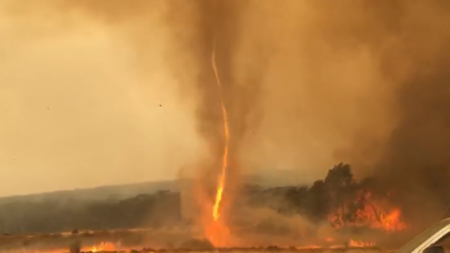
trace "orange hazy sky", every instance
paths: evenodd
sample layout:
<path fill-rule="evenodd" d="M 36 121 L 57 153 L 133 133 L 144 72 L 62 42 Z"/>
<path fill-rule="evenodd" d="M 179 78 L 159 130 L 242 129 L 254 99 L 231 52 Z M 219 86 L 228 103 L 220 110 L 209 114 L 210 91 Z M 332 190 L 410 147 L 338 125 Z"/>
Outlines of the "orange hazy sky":
<path fill-rule="evenodd" d="M 181 1 L 139 1 L 104 0 L 80 1 L 76 2 L 51 0 L 44 1 L 6 0 L 0 3 L 0 176 L 0 196 L 116 184 L 177 178 L 180 170 L 192 166 L 207 153 L 205 140 L 196 130 L 196 109 L 203 105 L 199 101 L 194 78 L 197 68 L 186 54 L 191 48 L 179 44 L 180 36 L 190 36 L 191 21 L 197 14 Z M 239 160 L 245 171 L 269 169 L 294 171 L 297 182 L 309 182 L 323 176 L 333 164 L 351 156 L 364 165 L 377 152 L 356 153 L 351 149 L 354 142 L 362 140 L 374 150 L 386 137 L 392 125 L 387 109 L 390 102 L 389 83 L 380 73 L 378 53 L 355 37 L 367 23 L 377 28 L 377 20 L 359 14 L 365 8 L 349 0 L 332 5 L 327 1 L 308 1 L 292 0 L 278 1 L 248 0 L 239 24 L 242 28 L 233 52 L 234 74 L 245 85 L 245 76 L 257 80 L 261 93 L 257 104 L 250 106 L 249 119 L 258 114 L 259 123 L 248 123 L 247 135 L 242 142 Z M 165 17 L 178 17 L 178 27 L 171 27 Z M 68 3 L 66 7 L 53 8 L 51 3 Z M 263 67 L 258 59 L 257 55 L 265 55 Z M 169 11 L 177 11 L 184 8 L 185 12 L 166 15 Z M 240 103 L 232 97 L 228 104 Z M 257 78 L 248 75 L 251 68 Z"/>

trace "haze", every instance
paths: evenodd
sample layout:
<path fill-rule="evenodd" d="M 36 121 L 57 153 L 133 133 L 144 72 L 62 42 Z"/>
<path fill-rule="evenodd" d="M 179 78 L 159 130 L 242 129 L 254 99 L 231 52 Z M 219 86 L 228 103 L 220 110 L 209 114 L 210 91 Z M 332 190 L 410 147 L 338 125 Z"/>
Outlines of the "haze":
<path fill-rule="evenodd" d="M 1 118 L 0 131 L 0 177 L 2 181 L 0 195 L 20 194 L 38 192 L 175 178 L 179 167 L 195 154 L 199 144 L 193 129 L 193 118 L 188 110 L 184 109 L 177 96 L 173 79 L 165 70 L 162 55 L 164 39 L 153 40 L 150 47 L 153 57 L 146 61 L 149 70 L 140 73 L 137 54 L 113 30 L 94 21 L 52 14 L 48 16 L 41 12 L 35 11 L 14 15 L 7 11 L 8 2 L 2 2 L 0 13 L 0 111 Z M 153 33 L 161 33 L 155 26 Z"/>
<path fill-rule="evenodd" d="M 182 167 L 191 167 L 206 156 L 204 143 L 209 143 L 197 126 L 207 118 L 197 113 L 198 108 L 214 108 L 214 105 L 202 104 L 202 87 L 209 87 L 208 81 L 193 78 L 198 72 L 210 67 L 210 61 L 195 65 L 192 61 L 195 57 L 186 41 L 202 45 L 193 31 L 197 28 L 195 8 L 181 2 L 147 1 L 109 1 L 107 5 L 102 1 L 50 1 L 32 4 L 28 1 L 3 1 L 1 8 L 1 105 L 2 123 L 0 127 L 0 177 L 6 179 L 0 187 L 0 195 L 17 194 L 132 182 L 175 178 Z M 324 24 L 317 13 L 321 7 L 304 1 L 285 1 L 276 5 L 270 1 L 248 1 L 238 25 L 240 29 L 239 42 L 233 50 L 235 67 L 243 78 L 250 70 L 255 83 L 240 81 L 250 85 L 250 95 L 255 84 L 261 87 L 257 104 L 251 104 L 246 115 L 240 114 L 242 102 L 249 99 L 230 89 L 228 102 L 231 116 L 240 121 L 255 118 L 239 134 L 239 155 L 243 170 L 276 169 L 295 171 L 298 183 L 309 182 L 323 175 L 337 160 L 335 150 L 349 145 L 355 132 L 368 130 L 383 134 L 385 127 L 379 124 L 376 128 L 370 124 L 385 116 L 374 116 L 379 109 L 377 98 L 381 96 L 375 56 L 364 47 L 334 51 L 342 45 L 327 39 L 322 28 Z M 212 94 L 208 101 L 219 101 Z M 267 18 L 277 16 L 277 22 Z M 370 93 L 371 99 L 364 98 Z"/>
<path fill-rule="evenodd" d="M 400 102 L 408 77 L 413 78 L 422 65 L 421 59 L 435 59 L 447 38 L 438 28 L 448 24 L 448 18 L 440 11 L 448 6 L 440 0 L 412 3 L 405 1 L 378 2 L 345 0 L 334 3 L 329 1 L 273 0 L 221 1 L 221 8 L 215 8 L 208 0 L 187 1 L 143 0 L 52 0 L 36 2 L 21 0 L 8 0 L 0 4 L 0 114 L 0 176 L 5 182 L 0 185 L 0 195 L 15 194 L 174 178 L 188 170 L 198 173 L 206 160 L 218 160 L 213 151 L 220 146 L 220 120 L 216 87 L 211 78 L 210 54 L 213 35 L 218 37 L 218 66 L 224 80 L 225 101 L 230 113 L 232 159 L 239 162 L 239 174 L 267 170 L 286 170 L 294 173 L 294 183 L 307 183 L 323 176 L 328 168 L 338 162 L 349 162 L 357 168 L 357 175 L 369 174 L 374 164 L 390 163 L 389 152 L 395 152 L 391 130 L 397 127 L 398 133 L 408 126 L 399 124 L 412 106 Z M 418 30 L 428 32 L 426 41 L 416 34 Z"/>

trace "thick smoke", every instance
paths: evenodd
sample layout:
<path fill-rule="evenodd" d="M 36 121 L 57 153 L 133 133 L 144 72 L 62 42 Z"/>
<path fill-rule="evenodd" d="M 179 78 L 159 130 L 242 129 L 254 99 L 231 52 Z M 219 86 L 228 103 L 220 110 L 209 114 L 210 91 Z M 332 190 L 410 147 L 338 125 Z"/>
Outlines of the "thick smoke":
<path fill-rule="evenodd" d="M 267 52 L 258 51 L 259 45 L 253 41 L 253 48 L 249 48 L 249 43 L 244 30 L 250 26 L 247 15 L 251 9 L 251 1 L 231 1 L 201 0 L 192 2 L 188 5 L 184 2 L 171 2 L 168 10 L 169 16 L 177 17 L 168 21 L 175 34 L 174 39 L 178 42 L 176 46 L 179 50 L 174 50 L 170 57 L 175 60 L 182 55 L 187 58 L 187 63 L 195 66 L 194 74 L 188 82 L 181 80 L 182 88 L 190 92 L 195 88 L 197 125 L 198 132 L 208 147 L 208 153 L 202 157 L 194 170 L 194 175 L 202 177 L 197 186 L 202 193 L 194 193 L 194 199 L 207 192 L 211 192 L 210 201 L 212 201 L 221 167 L 225 143 L 224 128 L 224 122 L 221 106 L 222 99 L 227 113 L 230 138 L 224 197 L 225 204 L 224 208 L 229 208 L 235 192 L 239 190 L 242 171 L 242 164 L 240 160 L 244 148 L 243 144 L 247 135 L 256 129 L 258 122 L 258 112 L 262 111 L 259 104 Z M 186 73 L 186 62 L 174 60 L 173 65 L 178 73 Z M 215 62 L 221 85 L 219 88 L 214 75 L 212 56 L 215 51 Z M 198 206 L 204 206 L 206 201 L 203 197 L 199 199 Z"/>
<path fill-rule="evenodd" d="M 450 160 L 448 154 L 450 133 L 448 111 L 450 98 L 449 87 L 450 78 L 448 72 L 450 57 L 448 53 L 450 40 L 450 19 L 446 13 L 450 10 L 448 1 L 419 1 L 415 2 L 398 0 L 378 2 L 361 1 L 357 5 L 355 1 L 344 1 L 359 10 L 352 15 L 344 17 L 348 10 L 345 4 L 341 7 L 328 5 L 329 9 L 324 5 L 322 15 L 328 17 L 326 21 L 336 20 L 335 25 L 328 23 L 326 37 L 330 39 L 338 38 L 338 42 L 332 41 L 333 45 L 338 45 L 339 41 L 344 43 L 341 49 L 351 46 L 365 46 L 373 56 L 372 60 L 377 64 L 373 66 L 382 78 L 373 85 L 381 87 L 386 91 L 387 96 L 377 101 L 380 107 L 387 106 L 386 99 L 391 101 L 382 113 L 388 116 L 388 125 L 381 139 L 372 132 L 378 125 L 376 121 L 373 128 L 353 136 L 355 145 L 346 152 L 343 148 L 337 155 L 355 165 L 357 174 L 374 176 L 384 188 L 396 194 L 398 203 L 403 206 L 404 214 L 409 217 L 419 218 L 425 225 L 442 217 L 445 207 L 450 203 L 447 182 L 450 178 Z M 372 99 L 372 93 L 366 93 L 366 99 Z"/>
<path fill-rule="evenodd" d="M 450 76 L 448 70 L 450 66 L 450 17 L 446 14 L 450 9 L 449 1 L 436 1 L 417 2 L 397 1 L 397 9 L 394 13 L 394 22 L 397 26 L 393 32 L 395 39 L 390 46 L 386 48 L 383 57 L 384 72 L 388 78 L 395 80 L 396 88 L 392 91 L 396 100 L 395 114 L 398 122 L 392 132 L 381 157 L 375 168 L 374 175 L 381 177 L 383 183 L 399 192 L 399 202 L 404 204 L 406 214 L 429 221 L 435 221 L 442 217 L 445 207 L 450 204 L 448 181 L 450 177 L 450 157 L 448 153 L 450 146 L 450 119 L 447 111 L 450 105 Z"/>
<path fill-rule="evenodd" d="M 118 1 L 85 0 L 73 1 L 56 0 L 26 7 L 23 1 L 15 1 L 8 10 L 32 20 L 39 9 L 56 16 L 66 14 L 77 19 L 112 27 L 118 41 L 126 41 L 135 52 L 139 61 L 136 66 L 146 74 L 160 72 L 175 79 L 179 88 L 180 104 L 194 111 L 197 132 L 206 144 L 205 152 L 199 152 L 195 172 L 199 172 L 214 184 L 220 164 L 223 145 L 223 130 L 218 87 L 215 82 L 211 64 L 211 56 L 214 38 L 217 44 L 217 65 L 223 85 L 224 102 L 228 110 L 231 131 L 230 182 L 237 182 L 242 171 L 257 171 L 261 169 L 286 169 L 298 173 L 291 177 L 299 183 L 311 182 L 315 179 L 323 177 L 327 168 L 340 161 L 351 163 L 358 177 L 372 175 L 380 179 L 381 185 L 395 191 L 408 208 L 428 200 L 430 214 L 440 214 L 449 200 L 446 194 L 450 160 L 447 154 L 450 136 L 447 112 L 449 92 L 447 68 L 450 60 L 448 53 L 450 38 L 449 2 L 442 0 L 416 1 L 399 0 L 391 1 L 369 1 L 345 0 L 337 2 L 288 0 L 282 1 L 261 0 L 183 1 Z M 151 58 L 164 56 L 164 67 L 152 62 Z M 168 44 L 155 51 L 155 41 Z M 20 11 L 28 7 L 27 15 Z"/>
<path fill-rule="evenodd" d="M 217 63 L 223 84 L 224 100 L 229 113 L 231 136 L 231 170 L 238 172 L 237 168 L 255 172 L 261 169 L 287 169 L 299 173 L 290 178 L 300 183 L 311 182 L 324 174 L 326 168 L 339 161 L 346 148 L 353 146 L 348 142 L 356 135 L 364 137 L 365 144 L 376 151 L 392 126 L 391 115 L 386 113 L 391 103 L 390 98 L 392 83 L 384 79 L 379 70 L 380 50 L 374 49 L 375 41 L 381 41 L 385 32 L 377 24 L 378 16 L 371 15 L 364 4 L 348 1 L 338 4 L 292 0 L 279 2 L 264 1 L 191 1 L 187 5 L 184 1 L 54 1 L 27 6 L 21 1 L 11 1 L 8 10 L 26 20 L 49 23 L 40 16 L 55 17 L 52 21 L 62 20 L 61 31 L 69 23 L 75 20 L 86 26 L 90 23 L 101 24 L 112 34 L 111 38 L 121 43 L 126 42 L 134 51 L 137 61 L 135 66 L 140 70 L 141 77 L 149 78 L 149 84 L 167 81 L 163 78 L 153 81 L 151 77 L 157 74 L 175 79 L 180 89 L 180 104 L 195 111 L 198 131 L 206 143 L 206 152 L 197 154 L 200 161 L 209 160 L 209 165 L 199 165 L 196 169 L 210 171 L 214 178 L 217 171 L 223 146 L 223 132 L 218 90 L 213 77 L 211 58 L 213 39 L 216 35 L 217 49 Z M 360 152 L 345 160 L 357 160 L 361 164 L 370 164 L 378 152 Z M 163 64 L 153 62 L 154 57 L 165 58 Z M 334 154 L 339 147 L 343 150 Z"/>
<path fill-rule="evenodd" d="M 361 46 L 371 54 L 370 61 L 374 64 L 369 68 L 377 73 L 378 78 L 373 83 L 369 81 L 363 84 L 380 88 L 384 95 L 380 97 L 371 91 L 364 94 L 365 100 L 376 99 L 375 103 L 383 109 L 377 112 L 368 110 L 365 106 L 361 107 L 369 115 L 378 119 L 352 133 L 353 145 L 349 148 L 338 149 L 337 156 L 353 164 L 357 174 L 361 176 L 370 175 L 377 178 L 381 186 L 397 194 L 399 204 L 403 206 L 404 214 L 409 217 L 421 218 L 424 224 L 438 220 L 449 203 L 447 182 L 450 178 L 450 160 L 448 155 L 450 132 L 448 115 L 450 78 L 448 72 L 450 61 L 449 49 L 450 41 L 450 19 L 447 15 L 450 5 L 447 1 L 419 1 L 415 2 L 398 0 L 399 1 L 342 1 L 337 5 L 317 1 L 314 5 L 321 10 L 316 27 L 323 25 L 324 31 L 322 35 L 335 50 L 352 50 L 355 54 Z M 355 77 L 366 74 L 355 70 Z M 381 132 L 376 133 L 377 127 L 385 126 Z M 371 122 L 361 116 L 358 121 Z M 378 117 L 380 113 L 386 117 Z"/>
<path fill-rule="evenodd" d="M 176 36 L 175 39 L 181 41 L 179 46 L 184 52 L 172 54 L 171 57 L 175 58 L 182 53 L 188 56 L 189 61 L 197 68 L 197 72 L 188 84 L 194 86 L 197 93 L 197 108 L 195 109 L 198 121 L 197 128 L 209 148 L 209 152 L 206 158 L 211 161 L 212 165 L 203 164 L 204 168 L 212 177 L 217 177 L 221 167 L 222 157 L 224 146 L 224 125 L 220 101 L 222 96 L 227 109 L 230 125 L 230 133 L 232 140 L 239 140 L 245 129 L 238 129 L 239 125 L 245 123 L 245 116 L 240 110 L 245 113 L 248 107 L 235 106 L 234 102 L 242 100 L 233 98 L 233 94 L 240 94 L 234 70 L 235 50 L 238 42 L 239 24 L 239 7 L 243 8 L 244 4 L 239 4 L 235 1 L 217 1 L 201 0 L 192 2 L 191 6 L 187 7 L 185 3 L 179 2 L 173 2 L 169 7 L 169 14 L 178 18 L 170 22 L 176 33 L 181 30 L 190 30 L 187 36 Z M 212 64 L 212 55 L 214 44 L 216 52 L 216 64 L 222 85 L 222 89 L 218 87 L 214 75 Z M 190 8 L 189 13 L 185 17 L 181 16 L 183 8 Z M 185 72 L 184 66 L 178 66 L 179 72 Z M 234 148 L 230 148 L 232 158 Z M 229 168 L 236 168 L 234 165 Z"/>

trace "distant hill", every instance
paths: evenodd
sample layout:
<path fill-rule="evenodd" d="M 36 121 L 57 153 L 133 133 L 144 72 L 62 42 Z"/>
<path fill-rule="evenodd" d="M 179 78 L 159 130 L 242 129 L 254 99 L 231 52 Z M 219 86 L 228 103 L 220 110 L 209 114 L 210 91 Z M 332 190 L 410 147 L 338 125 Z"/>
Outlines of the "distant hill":
<path fill-rule="evenodd" d="M 101 186 L 93 188 L 88 188 L 41 193 L 26 195 L 19 195 L 4 197 L 0 197 L 0 204 L 5 203 L 19 201 L 35 201 L 61 199 L 71 199 L 91 201 L 110 199 L 121 199 L 130 198 L 142 194 L 151 194 L 160 191 L 180 191 L 180 180 L 168 180 L 166 181 L 146 182 L 129 184 Z M 296 179 L 299 177 L 291 171 L 276 170 L 270 169 L 263 170 L 259 170 L 258 173 L 245 175 L 243 181 L 248 184 L 256 184 L 265 187 L 274 187 L 290 185 L 298 185 Z M 187 179 L 185 183 L 189 183 Z"/>
<path fill-rule="evenodd" d="M 162 190 L 175 191 L 179 191 L 179 182 L 175 180 L 168 181 L 147 182 L 130 184 L 102 186 L 93 188 L 89 188 L 69 190 L 63 190 L 59 191 L 26 195 L 20 195 L 4 197 L 0 198 L 0 204 L 3 203 L 19 201 L 35 201 L 42 200 L 65 199 L 90 200 L 119 199 L 123 199 L 133 197 L 140 194 L 151 194 Z"/>

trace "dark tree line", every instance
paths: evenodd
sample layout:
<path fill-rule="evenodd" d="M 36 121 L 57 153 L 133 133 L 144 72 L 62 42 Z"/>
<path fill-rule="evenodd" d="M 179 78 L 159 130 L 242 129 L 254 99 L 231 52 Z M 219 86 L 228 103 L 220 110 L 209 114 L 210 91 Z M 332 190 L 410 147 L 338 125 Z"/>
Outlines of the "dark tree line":
<path fill-rule="evenodd" d="M 69 231 L 76 229 L 90 229 L 97 230 L 131 228 L 141 227 L 144 225 L 155 228 L 163 226 L 173 226 L 181 221 L 180 194 L 172 192 L 161 192 L 154 194 L 148 194 L 139 195 L 135 197 L 121 200 L 111 200 L 87 202 L 74 199 L 62 200 L 58 201 L 52 200 L 17 202 L 4 203 L 0 205 L 0 231 L 4 233 L 45 233 Z"/>
<path fill-rule="evenodd" d="M 280 213 L 288 215 L 293 214 L 299 214 L 315 222 L 324 221 L 330 221 L 330 225 L 336 227 L 341 227 L 359 222 L 364 222 L 365 217 L 358 215 L 369 207 L 374 218 L 380 222 L 381 211 L 378 206 L 374 206 L 371 202 L 372 199 L 379 200 L 386 200 L 388 195 L 386 190 L 378 184 L 374 178 L 366 178 L 362 180 L 356 180 L 352 172 L 350 165 L 341 163 L 329 170 L 325 178 L 314 182 L 311 186 L 287 187 L 282 187 L 267 189 L 262 189 L 257 186 L 249 186 L 245 189 L 249 194 L 249 200 L 252 205 L 270 207 L 276 210 Z"/>
<path fill-rule="evenodd" d="M 179 192 L 162 191 L 154 194 L 142 194 L 131 198 L 118 200 L 112 199 L 90 201 L 73 199 L 59 199 L 15 201 L 0 204 L 0 232 L 7 233 L 59 232 L 77 229 L 89 229 L 96 230 L 144 227 L 154 228 L 179 226 L 188 223 L 182 217 L 180 196 Z M 374 179 L 367 179 L 360 181 L 356 181 L 348 164 L 338 164 L 329 170 L 325 178 L 314 182 L 311 186 L 293 186 L 266 188 L 256 185 L 248 185 L 244 187 L 239 201 L 247 206 L 271 208 L 284 215 L 299 214 L 313 221 L 330 221 L 332 226 L 341 227 L 349 223 L 357 222 L 360 217 L 356 214 L 372 203 L 366 198 L 367 191 L 377 198 L 385 197 L 385 193 L 375 186 Z M 376 215 L 376 207 L 373 211 Z"/>

